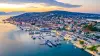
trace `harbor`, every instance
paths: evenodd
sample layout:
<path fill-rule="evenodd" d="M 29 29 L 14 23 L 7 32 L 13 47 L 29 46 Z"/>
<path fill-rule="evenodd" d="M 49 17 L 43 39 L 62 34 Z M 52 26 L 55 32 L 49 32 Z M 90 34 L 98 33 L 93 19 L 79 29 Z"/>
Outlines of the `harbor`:
<path fill-rule="evenodd" d="M 62 37 L 60 38 L 59 39 L 57 35 L 56 37 L 54 33 L 49 34 L 50 32 L 48 33 L 46 32 L 40 35 L 38 34 L 40 33 L 35 34 L 35 36 L 37 38 L 31 37 L 34 36 L 33 34 L 29 34 L 29 32 L 21 30 L 19 27 L 14 27 L 16 28 L 10 29 L 11 30 L 4 32 L 6 33 L 0 32 L 1 33 L 3 34 L 1 35 L 5 35 L 1 37 L 2 39 L 2 41 L 0 41 L 0 49 L 1 47 L 0 55 L 3 56 L 28 56 L 26 55 L 33 56 L 45 56 L 43 55 L 52 56 L 60 56 L 64 55 L 73 56 L 75 55 L 80 56 L 91 56 L 91 54 L 89 54 L 89 53 L 85 51 L 80 49 L 80 48 L 75 47 L 71 42 L 66 40 L 66 42 L 63 38 L 62 40 Z M 41 38 L 37 36 L 42 36 Z M 12 27 L 14 26 L 10 26 L 10 28 Z M 58 38 L 59 40 L 56 39 Z M 43 37 L 44 36 L 46 37 Z"/>

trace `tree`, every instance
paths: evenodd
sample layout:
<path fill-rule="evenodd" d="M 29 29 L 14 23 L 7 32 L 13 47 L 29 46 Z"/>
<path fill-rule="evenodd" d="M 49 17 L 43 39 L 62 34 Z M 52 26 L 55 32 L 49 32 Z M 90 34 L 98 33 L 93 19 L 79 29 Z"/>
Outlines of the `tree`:
<path fill-rule="evenodd" d="M 90 25 L 86 24 L 87 25 L 83 26 L 83 29 L 87 29 L 91 31 L 100 31 L 100 29 L 99 29 L 93 25 L 91 23 Z"/>
<path fill-rule="evenodd" d="M 80 44 L 82 44 L 83 46 L 84 43 L 85 42 L 80 40 L 80 42 L 79 40 Z"/>
<path fill-rule="evenodd" d="M 89 48 L 88 49 L 92 51 L 96 51 L 97 53 L 98 49 L 97 51 L 97 46 L 93 46 Z"/>

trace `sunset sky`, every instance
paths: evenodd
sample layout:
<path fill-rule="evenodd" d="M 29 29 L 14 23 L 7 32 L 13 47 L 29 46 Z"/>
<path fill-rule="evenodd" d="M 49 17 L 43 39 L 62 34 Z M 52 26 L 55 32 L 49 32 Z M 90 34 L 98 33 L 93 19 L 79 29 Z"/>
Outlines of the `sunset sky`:
<path fill-rule="evenodd" d="M 0 11 L 3 12 L 8 12 L 19 11 L 32 12 L 36 11 L 35 12 L 40 11 L 44 11 L 59 10 L 63 10 L 75 12 L 82 12 L 95 13 L 99 13 L 100 15 L 100 0 L 0 0 Z"/>

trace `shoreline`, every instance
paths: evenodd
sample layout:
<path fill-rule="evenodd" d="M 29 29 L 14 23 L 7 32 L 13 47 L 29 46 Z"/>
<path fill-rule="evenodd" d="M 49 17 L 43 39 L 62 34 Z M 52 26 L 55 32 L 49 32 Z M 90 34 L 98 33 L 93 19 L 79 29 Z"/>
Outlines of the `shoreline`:
<path fill-rule="evenodd" d="M 81 49 L 82 49 L 87 52 L 91 54 L 92 55 L 96 56 L 97 54 L 92 51 L 91 51 L 87 49 L 83 49 L 82 45 L 75 43 L 73 43 L 73 45 Z"/>
<path fill-rule="evenodd" d="M 91 54 L 92 55 L 96 56 L 97 54 L 92 51 L 88 50 L 89 49 L 84 49 L 82 45 L 80 45 L 77 41 L 76 43 L 72 41 L 70 42 L 76 47 L 82 49 L 87 52 Z M 70 38 L 65 38 L 68 40 L 70 40 Z"/>

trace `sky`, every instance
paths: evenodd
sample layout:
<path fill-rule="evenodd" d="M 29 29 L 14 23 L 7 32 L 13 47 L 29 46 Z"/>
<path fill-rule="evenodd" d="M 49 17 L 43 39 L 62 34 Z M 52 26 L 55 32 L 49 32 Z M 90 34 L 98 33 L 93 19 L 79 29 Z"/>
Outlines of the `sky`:
<path fill-rule="evenodd" d="M 58 10 L 62 10 L 74 12 L 78 12 L 91 13 L 96 13 L 100 14 L 100 0 L 0 0 L 0 12 L 11 12 L 18 11 L 33 12 L 41 12 L 45 11 Z"/>

